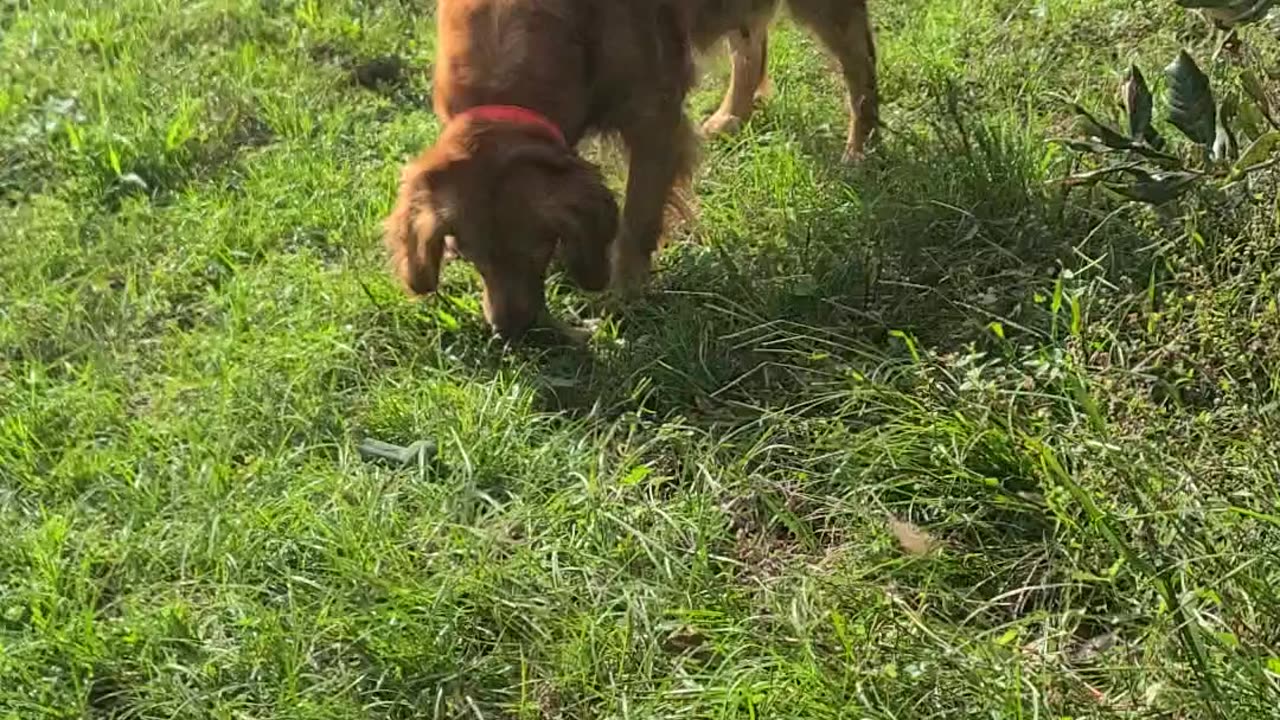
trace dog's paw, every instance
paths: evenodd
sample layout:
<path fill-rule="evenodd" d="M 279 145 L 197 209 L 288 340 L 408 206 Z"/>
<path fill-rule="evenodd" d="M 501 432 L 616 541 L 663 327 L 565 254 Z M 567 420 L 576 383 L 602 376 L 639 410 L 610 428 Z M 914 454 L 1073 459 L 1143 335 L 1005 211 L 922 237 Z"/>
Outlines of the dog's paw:
<path fill-rule="evenodd" d="M 609 294 L 618 299 L 629 300 L 642 296 L 647 289 L 651 274 L 651 261 L 649 257 L 642 258 L 632 258 L 616 263 L 614 268 L 612 281 Z"/>
<path fill-rule="evenodd" d="M 574 324 L 553 315 L 548 311 L 541 315 L 537 324 L 528 332 L 528 339 L 532 344 L 545 347 L 586 347 L 599 329 L 599 320 L 591 320 Z"/>
<path fill-rule="evenodd" d="M 560 336 L 567 345 L 576 347 L 587 346 L 596 333 L 598 326 L 598 322 L 594 324 L 586 323 L 580 326 L 574 326 L 566 324 L 562 325 L 559 329 Z"/>
<path fill-rule="evenodd" d="M 743 125 L 743 119 L 735 115 L 722 112 L 716 112 L 702 124 L 702 134 L 707 138 L 737 133 Z"/>
<path fill-rule="evenodd" d="M 862 162 L 870 152 L 874 151 L 880 140 L 880 134 L 876 129 L 873 121 L 872 129 L 864 133 L 859 131 L 858 127 L 852 128 L 850 132 L 842 158 L 842 162 L 847 165 L 856 165 Z"/>

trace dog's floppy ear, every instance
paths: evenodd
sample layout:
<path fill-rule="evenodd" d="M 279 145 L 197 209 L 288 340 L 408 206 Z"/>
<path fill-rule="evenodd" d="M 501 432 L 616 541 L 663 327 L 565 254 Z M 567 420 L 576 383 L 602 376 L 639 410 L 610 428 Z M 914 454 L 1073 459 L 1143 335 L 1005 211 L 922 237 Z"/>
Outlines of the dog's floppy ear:
<path fill-rule="evenodd" d="M 446 238 L 450 232 L 442 199 L 438 193 L 433 193 L 434 172 L 420 161 L 409 165 L 403 170 L 396 204 L 384 223 L 384 242 L 391 255 L 395 271 L 408 290 L 414 294 L 425 295 L 434 292 L 438 285 Z"/>
<path fill-rule="evenodd" d="M 570 277 L 584 290 L 595 291 L 605 290 L 610 280 L 610 249 L 618 231 L 619 211 L 615 196 L 605 184 L 598 168 L 575 157 L 576 162 L 566 171 L 544 218 L 545 222 L 559 233 L 561 258 Z"/>
<path fill-rule="evenodd" d="M 517 172 L 510 176 L 522 178 L 511 187 L 516 192 L 525 193 L 535 215 L 535 221 L 558 237 L 560 257 L 571 279 L 583 289 L 593 291 L 603 290 L 608 286 L 610 278 L 610 249 L 618 230 L 619 212 L 615 197 L 606 185 L 599 169 L 569 150 L 545 145 L 524 147 L 512 155 L 510 161 L 537 168 L 538 172 L 530 177 Z"/>

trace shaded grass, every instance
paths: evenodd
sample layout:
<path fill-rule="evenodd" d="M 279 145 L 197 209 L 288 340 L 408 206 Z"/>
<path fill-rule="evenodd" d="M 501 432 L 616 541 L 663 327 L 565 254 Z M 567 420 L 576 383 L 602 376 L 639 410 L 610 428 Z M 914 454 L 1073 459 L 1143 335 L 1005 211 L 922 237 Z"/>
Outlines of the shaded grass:
<path fill-rule="evenodd" d="M 958 1 L 877 5 L 889 131 L 879 152 L 858 169 L 836 168 L 842 123 L 837 82 L 811 41 L 788 28 L 773 42 L 776 95 L 740 137 L 713 143 L 698 179 L 701 215 L 664 254 L 654 297 L 607 321 L 589 352 L 497 348 L 481 328 L 471 271 L 450 266 L 444 295 L 417 306 L 404 301 L 386 274 L 376 236 L 401 160 L 435 135 L 426 100 L 432 21 L 412 2 L 18 3 L 1 10 L 0 83 L 0 281 L 0 713 L 8 717 L 282 717 L 1274 717 L 1278 701 L 1278 392 L 1275 177 L 1230 217 L 1193 198 L 1180 225 L 1055 189 L 1067 160 L 1046 141 L 1066 120 L 1045 95 L 1067 90 L 1104 105 L 1116 70 L 1134 57 L 1155 68 L 1180 43 L 1208 43 L 1204 24 L 1161 3 Z M 365 434 L 397 442 L 438 439 L 441 462 L 399 471 L 362 464 L 353 447 Z M 410 68 L 398 85 L 362 88 L 352 68 L 392 52 Z M 597 301 L 557 287 L 552 302 L 561 313 L 596 315 Z M 903 548 L 890 516 L 913 523 L 934 548 L 919 554 Z M 704 112 L 717 101 L 715 79 L 690 104 Z M 1249 38 L 1274 59 L 1274 39 Z"/>

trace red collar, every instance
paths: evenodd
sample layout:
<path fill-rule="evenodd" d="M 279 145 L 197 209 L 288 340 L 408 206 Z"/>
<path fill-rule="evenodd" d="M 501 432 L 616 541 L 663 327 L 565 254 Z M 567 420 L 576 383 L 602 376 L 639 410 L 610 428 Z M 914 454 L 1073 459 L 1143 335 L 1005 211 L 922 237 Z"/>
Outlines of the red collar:
<path fill-rule="evenodd" d="M 538 128 L 546 132 L 561 145 L 568 145 L 562 130 L 557 124 L 544 115 L 524 107 L 512 105 L 482 105 L 473 107 L 458 114 L 455 118 L 469 117 L 473 119 L 485 121 L 530 126 Z"/>

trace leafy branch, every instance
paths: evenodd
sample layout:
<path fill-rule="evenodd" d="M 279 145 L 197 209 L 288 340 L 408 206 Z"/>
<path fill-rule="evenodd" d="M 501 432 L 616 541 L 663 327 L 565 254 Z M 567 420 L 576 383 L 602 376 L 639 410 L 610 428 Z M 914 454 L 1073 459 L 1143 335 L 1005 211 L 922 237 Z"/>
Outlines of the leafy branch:
<path fill-rule="evenodd" d="M 1254 74 L 1247 70 L 1239 76 L 1242 93 L 1232 93 L 1218 103 L 1209 79 L 1185 50 L 1164 69 L 1165 86 L 1164 107 L 1166 119 L 1188 142 L 1173 142 L 1161 135 L 1153 123 L 1155 104 L 1154 96 L 1139 66 L 1131 65 L 1118 91 L 1126 117 L 1127 132 L 1106 123 L 1073 100 L 1062 98 L 1076 115 L 1079 138 L 1056 141 L 1075 152 L 1103 159 L 1104 165 L 1072 175 L 1064 182 L 1069 186 L 1101 186 L 1124 198 L 1157 206 L 1173 201 L 1195 187 L 1208 181 L 1221 188 L 1238 183 L 1251 174 L 1280 162 L 1280 132 L 1269 97 Z M 1254 0 L 1179 0 L 1180 4 L 1213 3 L 1214 8 L 1233 8 L 1243 2 L 1262 5 Z M 1248 141 L 1241 152 L 1239 138 Z M 1276 0 L 1264 0 L 1268 7 Z M 1245 17 L 1237 12 L 1232 18 Z"/>
<path fill-rule="evenodd" d="M 1226 29 L 1241 25 L 1257 22 L 1265 18 L 1272 7 L 1276 4 L 1276 0 L 1174 0 L 1179 6 L 1190 9 L 1199 9 L 1221 28 Z"/>

